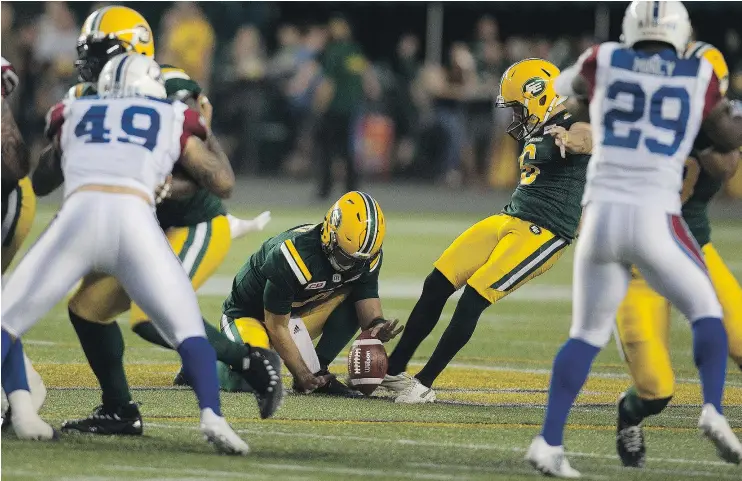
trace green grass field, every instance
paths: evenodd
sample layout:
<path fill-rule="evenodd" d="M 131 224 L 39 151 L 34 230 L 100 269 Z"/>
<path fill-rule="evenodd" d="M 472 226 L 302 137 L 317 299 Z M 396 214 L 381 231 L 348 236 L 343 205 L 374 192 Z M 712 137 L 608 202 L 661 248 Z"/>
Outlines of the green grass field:
<path fill-rule="evenodd" d="M 126 358 L 128 375 L 145 419 L 145 436 L 138 438 L 65 436 L 57 443 L 18 442 L 10 432 L 2 436 L 2 477 L 8 480 L 240 480 L 244 479 L 299 480 L 404 479 L 459 480 L 537 479 L 535 474 L 522 458 L 543 417 L 551 360 L 568 333 L 571 312 L 570 297 L 572 248 L 554 269 L 484 313 L 474 337 L 436 384 L 439 402 L 422 406 L 398 406 L 386 399 L 346 400 L 289 394 L 274 420 L 259 421 L 253 397 L 242 394 L 223 394 L 224 413 L 249 443 L 253 453 L 244 459 L 219 456 L 199 437 L 195 399 L 190 391 L 170 387 L 179 365 L 175 353 L 148 344 L 132 334 L 122 318 L 127 345 Z M 565 442 L 573 464 L 588 479 L 625 480 L 742 479 L 742 469 L 719 462 L 710 444 L 699 436 L 696 426 L 701 396 L 692 360 L 689 328 L 676 312 L 673 319 L 672 352 L 679 390 L 670 408 L 647 423 L 648 466 L 640 471 L 621 468 L 614 449 L 615 399 L 630 383 L 614 344 L 609 345 L 595 362 L 592 375 L 571 416 Z M 459 233 L 478 218 L 469 216 L 448 217 L 387 212 L 388 226 L 381 290 L 386 315 L 405 320 L 434 259 Z M 66 304 L 62 303 L 24 337 L 26 349 L 50 390 L 41 416 L 58 426 L 64 419 L 85 415 L 99 403 L 99 391 L 67 319 Z M 215 322 L 233 274 L 264 238 L 297 224 L 320 220 L 324 211 L 276 212 L 267 232 L 236 241 L 216 276 L 199 292 L 203 315 Z M 742 223 L 715 225 L 714 244 L 738 277 L 742 279 Z M 742 373 L 730 365 L 726 400 L 729 419 L 738 434 L 742 434 Z M 432 337 L 424 343 L 414 359 L 413 372 L 425 361 L 454 310 L 452 299 Z M 53 214 L 44 207 L 36 219 L 34 237 Z M 335 372 L 344 373 L 344 359 L 338 359 Z"/>

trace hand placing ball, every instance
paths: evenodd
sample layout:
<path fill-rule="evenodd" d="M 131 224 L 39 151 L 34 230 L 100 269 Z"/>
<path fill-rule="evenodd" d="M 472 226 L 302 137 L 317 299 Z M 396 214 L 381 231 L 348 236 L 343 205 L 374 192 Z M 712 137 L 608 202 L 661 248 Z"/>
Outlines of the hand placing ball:
<path fill-rule="evenodd" d="M 388 357 L 381 340 L 376 338 L 372 334 L 372 330 L 362 331 L 360 335 L 353 343 L 348 356 L 348 369 L 350 386 L 367 395 L 369 395 L 381 384 L 387 371 Z"/>

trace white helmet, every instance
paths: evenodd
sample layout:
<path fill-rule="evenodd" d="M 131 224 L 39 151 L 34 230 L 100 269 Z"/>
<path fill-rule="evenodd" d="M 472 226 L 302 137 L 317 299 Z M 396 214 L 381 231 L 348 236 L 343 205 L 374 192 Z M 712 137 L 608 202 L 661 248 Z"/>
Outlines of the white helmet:
<path fill-rule="evenodd" d="M 627 8 L 623 20 L 621 40 L 630 47 L 641 41 L 653 41 L 662 42 L 672 45 L 678 53 L 683 53 L 691 36 L 692 29 L 687 11 L 681 1 L 642 1 L 634 0 Z"/>
<path fill-rule="evenodd" d="M 124 53 L 111 58 L 104 66 L 98 79 L 97 90 L 100 95 L 127 96 L 147 96 L 159 98 L 166 98 L 166 91 L 160 67 L 153 59 L 143 55 Z"/>

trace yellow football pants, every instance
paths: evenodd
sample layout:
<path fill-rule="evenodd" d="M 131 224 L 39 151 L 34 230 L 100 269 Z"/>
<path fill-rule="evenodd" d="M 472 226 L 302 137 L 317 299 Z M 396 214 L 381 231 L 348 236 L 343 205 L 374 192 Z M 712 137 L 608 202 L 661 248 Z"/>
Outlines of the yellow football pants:
<path fill-rule="evenodd" d="M 674 376 L 669 355 L 668 334 L 670 322 L 670 303 L 649 287 L 645 280 L 635 270 L 627 294 L 619 310 L 617 317 L 617 328 L 620 341 L 632 377 L 640 397 L 650 400 L 667 398 L 674 394 Z M 742 365 L 742 289 L 713 246 L 709 243 L 702 248 L 709 274 L 724 312 L 724 323 L 728 337 L 730 356 L 738 365 Z"/>
<path fill-rule="evenodd" d="M 18 182 L 18 186 L 15 193 L 10 195 L 17 195 L 17 199 L 14 212 L 7 212 L 8 220 L 12 222 L 10 233 L 2 246 L 1 257 L 1 272 L 4 274 L 30 231 L 36 211 L 36 197 L 29 177 L 25 177 Z"/>
<path fill-rule="evenodd" d="M 458 289 L 465 284 L 469 285 L 485 298 L 494 303 L 517 289 L 525 283 L 549 270 L 561 256 L 568 243 L 548 230 L 529 222 L 504 214 L 497 214 L 480 221 L 461 234 L 444 252 L 433 265 Z"/>
<path fill-rule="evenodd" d="M 266 348 L 270 347 L 269 337 L 264 324 L 259 320 L 248 317 L 233 319 L 223 315 L 221 322 L 221 329 L 230 340 L 247 344 L 253 346 Z M 291 314 L 291 318 L 296 317 L 301 318 L 311 338 L 315 340 L 321 335 L 324 327 L 331 315 L 348 296 L 350 289 L 342 288 L 325 300 L 310 307 Z"/>
<path fill-rule="evenodd" d="M 191 226 L 169 228 L 165 234 L 173 250 L 180 260 L 190 279 L 195 290 L 202 286 L 205 282 L 216 270 L 226 257 L 231 244 L 231 237 L 228 219 L 224 216 L 217 216 L 209 221 Z M 131 309 L 130 321 L 132 328 L 149 318 L 137 305 L 133 304 L 124 290 L 114 278 L 100 274 L 91 274 L 84 278 L 78 290 L 70 300 L 69 307 L 76 314 L 86 320 L 105 323 L 112 322 L 115 317 Z"/>

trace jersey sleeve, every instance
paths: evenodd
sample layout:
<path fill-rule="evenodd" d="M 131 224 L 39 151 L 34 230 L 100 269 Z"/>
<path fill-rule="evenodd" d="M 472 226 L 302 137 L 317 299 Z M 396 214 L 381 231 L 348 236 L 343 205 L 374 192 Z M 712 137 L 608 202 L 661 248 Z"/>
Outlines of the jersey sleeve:
<path fill-rule="evenodd" d="M 60 102 L 51 108 L 46 115 L 46 121 L 44 133 L 48 139 L 52 139 L 56 136 L 59 136 L 65 119 L 64 114 L 67 106 L 65 102 Z"/>
<path fill-rule="evenodd" d="M 262 269 L 268 281 L 264 293 L 264 303 L 265 309 L 272 313 L 281 315 L 289 313 L 296 293 L 312 280 L 312 275 L 291 239 L 288 239 L 272 250 L 267 257 Z"/>
<path fill-rule="evenodd" d="M 720 88 L 719 79 L 716 74 L 712 74 L 705 93 L 704 100 L 704 106 L 702 116 L 705 120 L 711 112 L 722 99 L 722 96 Z M 709 62 L 705 58 L 702 62 Z"/>
<path fill-rule="evenodd" d="M 574 80 L 578 77 L 582 77 L 585 81 L 587 85 L 587 97 L 591 100 L 594 91 L 597 66 L 597 58 L 599 46 L 597 45 L 588 49 L 580 56 L 575 64 L 561 72 L 561 73 L 554 82 L 554 89 L 557 94 L 563 96 L 575 96 L 574 86 Z"/>
<path fill-rule="evenodd" d="M 184 70 L 168 65 L 163 65 L 161 68 L 163 79 L 165 83 L 166 93 L 169 98 L 184 101 L 189 98 L 197 99 L 202 92 L 200 85 L 189 77 Z"/>
<path fill-rule="evenodd" d="M 383 260 L 383 252 L 381 252 L 369 265 L 368 271 L 357 281 L 354 284 L 350 296 L 353 303 L 361 300 L 379 297 L 378 288 L 378 284 L 379 274 Z"/>
<path fill-rule="evenodd" d="M 182 133 L 180 139 L 181 151 L 185 148 L 187 141 L 190 136 L 194 136 L 202 140 L 206 140 L 207 136 L 207 129 L 205 121 L 199 113 L 192 109 L 189 108 L 184 111 L 184 117 Z"/>
<path fill-rule="evenodd" d="M 14 89 L 18 86 L 19 82 L 19 78 L 14 68 L 10 62 L 3 57 L 0 57 L 2 59 L 1 63 L 2 75 L 2 97 L 4 98 L 11 94 Z"/>

